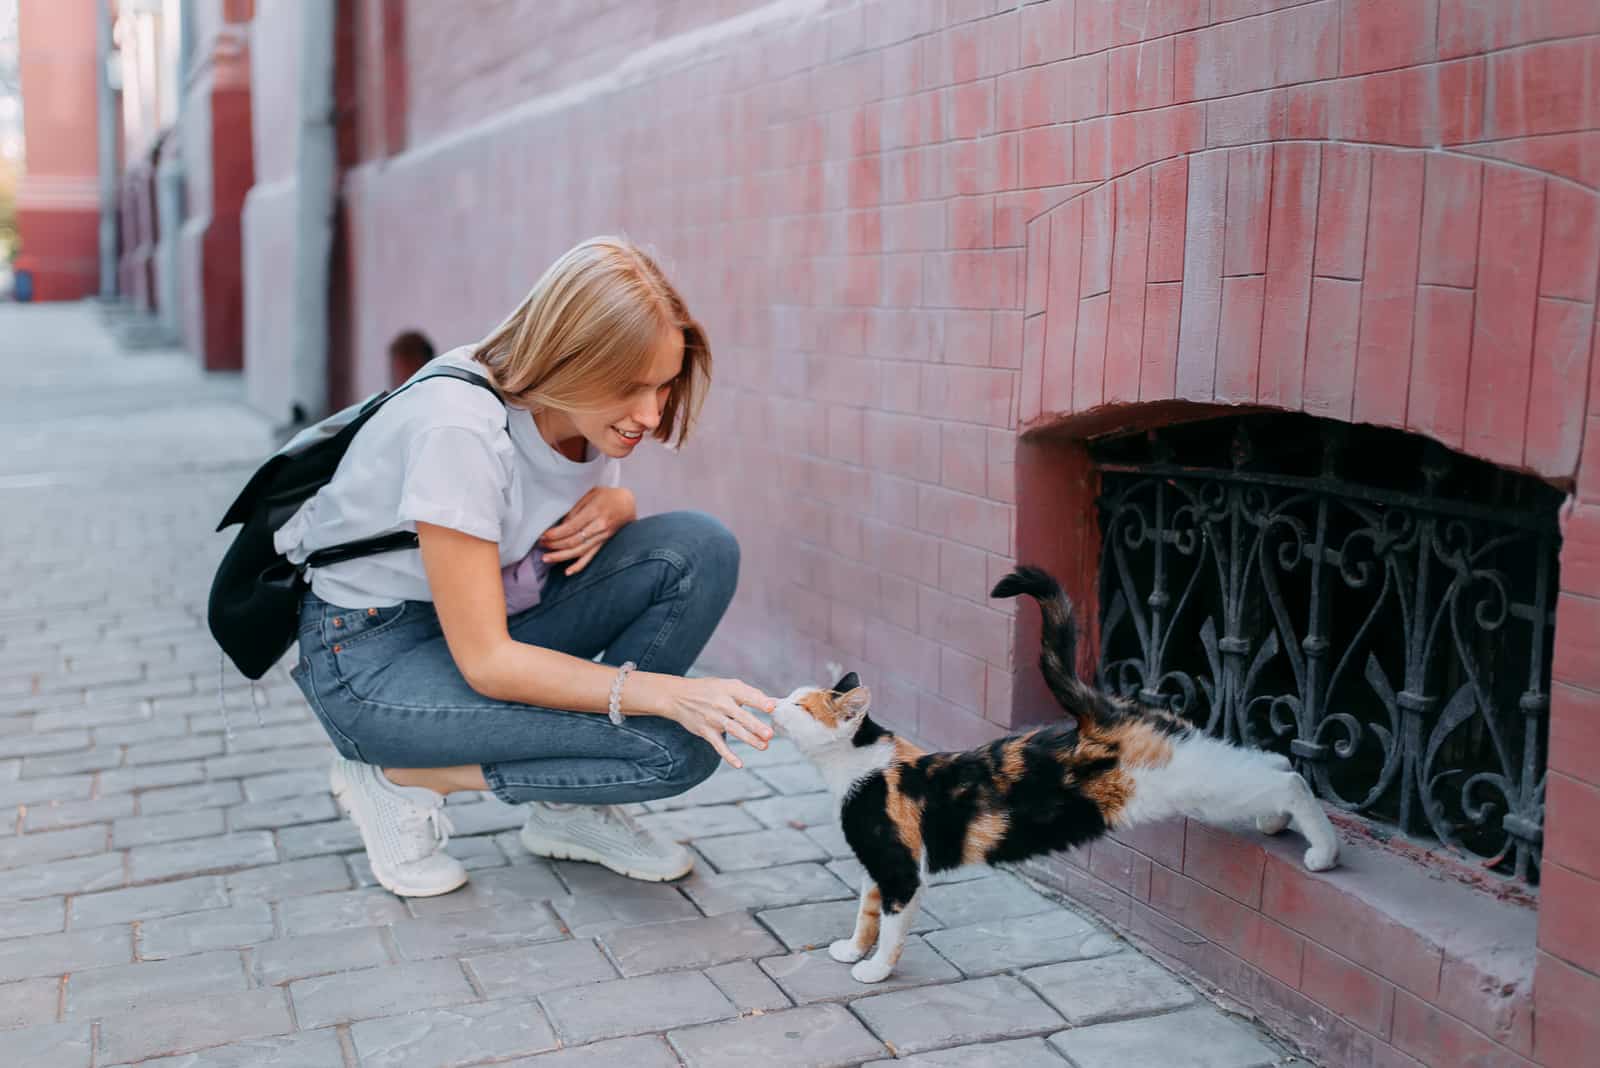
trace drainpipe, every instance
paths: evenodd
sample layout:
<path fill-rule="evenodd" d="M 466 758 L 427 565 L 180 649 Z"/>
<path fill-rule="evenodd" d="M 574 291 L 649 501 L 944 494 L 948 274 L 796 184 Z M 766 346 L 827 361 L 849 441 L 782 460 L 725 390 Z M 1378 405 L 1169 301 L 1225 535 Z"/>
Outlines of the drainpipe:
<path fill-rule="evenodd" d="M 110 79 L 110 65 L 112 46 L 111 0 L 99 0 L 97 18 L 97 111 L 99 199 L 99 296 L 105 300 L 114 299 L 117 291 L 116 262 L 117 219 L 117 156 L 116 98 Z"/>
<path fill-rule="evenodd" d="M 328 364 L 331 269 L 337 169 L 334 120 L 334 76 L 337 3 L 313 3 L 300 6 L 299 135 L 296 174 L 297 209 L 293 272 L 292 424 L 301 425 L 326 416 L 329 404 Z"/>
<path fill-rule="evenodd" d="M 186 108 L 190 37 L 190 1 L 182 0 L 179 6 L 179 22 L 177 46 L 177 66 L 174 89 L 177 96 L 177 110 L 172 126 L 167 132 L 156 176 L 159 243 L 157 253 L 160 264 L 159 318 L 164 329 L 175 338 L 179 335 L 180 319 L 177 306 L 180 290 L 178 282 L 180 231 L 183 219 L 182 189 L 185 171 L 183 153 L 183 125 Z"/>

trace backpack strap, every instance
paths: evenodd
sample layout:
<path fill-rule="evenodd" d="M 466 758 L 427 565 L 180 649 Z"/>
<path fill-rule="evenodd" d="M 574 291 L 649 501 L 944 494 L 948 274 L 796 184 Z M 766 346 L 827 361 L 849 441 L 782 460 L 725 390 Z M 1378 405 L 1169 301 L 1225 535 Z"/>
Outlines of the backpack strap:
<path fill-rule="evenodd" d="M 313 568 L 392 551 L 417 548 L 419 544 L 418 535 L 412 531 L 397 531 L 386 534 L 323 548 L 308 554 L 302 568 Z M 488 391 L 504 406 L 504 400 L 487 379 L 464 369 L 450 366 L 443 366 L 428 374 L 414 379 L 392 391 L 374 398 L 362 411 L 363 423 L 381 406 L 413 386 L 430 379 L 449 378 L 475 385 Z M 506 427 L 509 431 L 509 414 Z"/>

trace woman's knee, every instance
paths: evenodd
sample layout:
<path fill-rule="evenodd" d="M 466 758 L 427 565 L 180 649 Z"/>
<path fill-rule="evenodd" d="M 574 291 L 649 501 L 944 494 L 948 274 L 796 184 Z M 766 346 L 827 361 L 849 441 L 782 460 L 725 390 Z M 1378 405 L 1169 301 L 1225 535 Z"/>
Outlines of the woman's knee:
<path fill-rule="evenodd" d="M 657 516 L 662 525 L 660 545 L 680 558 L 684 566 L 697 578 L 715 587 L 726 587 L 730 590 L 736 585 L 740 562 L 740 549 L 736 538 L 720 520 L 706 513 L 697 511 L 678 511 Z"/>
<path fill-rule="evenodd" d="M 672 796 L 685 791 L 703 782 L 716 771 L 721 759 L 715 749 L 703 739 L 682 730 L 681 737 L 669 744 L 672 758 L 670 764 L 659 772 L 662 784 L 671 791 L 665 796 Z"/>

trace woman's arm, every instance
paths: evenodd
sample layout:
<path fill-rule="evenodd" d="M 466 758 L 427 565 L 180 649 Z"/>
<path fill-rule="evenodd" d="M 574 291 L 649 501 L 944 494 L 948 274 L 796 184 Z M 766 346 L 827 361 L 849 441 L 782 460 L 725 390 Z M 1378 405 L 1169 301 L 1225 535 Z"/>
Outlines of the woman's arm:
<path fill-rule="evenodd" d="M 605 714 L 617 668 L 514 640 L 509 635 L 497 544 L 449 528 L 420 522 L 416 523 L 424 567 L 446 642 L 459 671 L 474 690 L 493 699 Z M 738 680 L 684 678 L 649 672 L 630 673 L 622 692 L 621 710 L 628 715 L 654 715 L 672 719 L 712 743 L 730 764 L 741 766 L 721 738 L 724 730 L 763 750 L 772 730 L 741 705 L 771 711 L 773 700 Z"/>

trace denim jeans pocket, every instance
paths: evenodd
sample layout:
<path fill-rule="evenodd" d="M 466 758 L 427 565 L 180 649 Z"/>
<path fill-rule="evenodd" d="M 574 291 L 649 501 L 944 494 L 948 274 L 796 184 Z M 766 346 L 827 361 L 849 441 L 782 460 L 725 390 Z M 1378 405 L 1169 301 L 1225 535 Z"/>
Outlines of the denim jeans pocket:
<path fill-rule="evenodd" d="M 329 605 L 324 610 L 322 637 L 328 647 L 346 647 L 377 637 L 399 624 L 407 615 L 408 602 L 402 602 L 396 605 L 350 609 Z"/>

